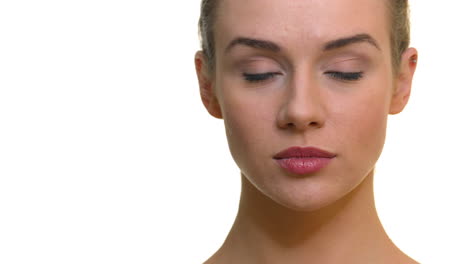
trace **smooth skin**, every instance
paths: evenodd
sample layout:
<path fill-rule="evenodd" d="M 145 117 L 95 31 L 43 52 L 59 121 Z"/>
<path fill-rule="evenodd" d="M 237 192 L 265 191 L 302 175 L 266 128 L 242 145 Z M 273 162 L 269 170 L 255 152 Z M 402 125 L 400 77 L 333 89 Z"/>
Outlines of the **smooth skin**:
<path fill-rule="evenodd" d="M 400 67 L 396 72 L 392 71 L 388 14 L 385 0 L 222 0 L 218 10 L 215 32 L 216 65 L 211 72 L 202 51 L 196 52 L 195 61 L 201 97 L 205 107 L 212 116 L 224 120 L 229 147 L 233 158 L 241 171 L 242 187 L 239 209 L 235 222 L 223 245 L 205 264 L 240 263 L 244 264 L 307 263 L 336 264 L 417 263 L 400 250 L 387 235 L 377 215 L 373 192 L 374 168 L 384 146 L 388 114 L 400 113 L 407 104 L 416 67 L 417 50 L 408 48 L 402 56 Z M 304 176 L 293 175 L 277 165 L 273 157 L 277 153 L 292 146 L 314 146 L 338 155 L 325 168 L 315 173 Z M 363 35 L 371 38 L 326 49 L 328 43 Z M 253 44 L 258 42 L 239 41 L 231 46 L 232 41 L 239 38 L 259 40 L 276 46 Z"/>

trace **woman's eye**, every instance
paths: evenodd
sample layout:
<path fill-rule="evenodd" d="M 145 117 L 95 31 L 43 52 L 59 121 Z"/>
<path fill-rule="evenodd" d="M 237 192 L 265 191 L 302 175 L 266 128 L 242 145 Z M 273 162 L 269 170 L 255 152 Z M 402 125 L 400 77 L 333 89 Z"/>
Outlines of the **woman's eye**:
<path fill-rule="evenodd" d="M 243 76 L 246 81 L 251 82 L 260 82 L 265 81 L 269 79 L 275 77 L 273 76 L 281 74 L 278 72 L 268 72 L 266 73 L 253 74 L 247 73 L 243 73 Z"/>
<path fill-rule="evenodd" d="M 362 78 L 363 76 L 363 72 L 343 72 L 333 71 L 329 71 L 324 73 L 335 79 L 343 80 L 348 81 L 356 81 Z"/>

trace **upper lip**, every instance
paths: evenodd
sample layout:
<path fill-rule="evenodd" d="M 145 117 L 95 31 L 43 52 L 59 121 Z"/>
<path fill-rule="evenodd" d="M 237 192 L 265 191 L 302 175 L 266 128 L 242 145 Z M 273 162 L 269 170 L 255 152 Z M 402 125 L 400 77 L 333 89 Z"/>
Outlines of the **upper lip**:
<path fill-rule="evenodd" d="M 282 151 L 278 153 L 274 156 L 274 159 L 297 158 L 313 157 L 324 158 L 333 158 L 337 155 L 318 148 L 312 147 L 302 147 L 294 146 L 296 147 L 291 147 Z"/>

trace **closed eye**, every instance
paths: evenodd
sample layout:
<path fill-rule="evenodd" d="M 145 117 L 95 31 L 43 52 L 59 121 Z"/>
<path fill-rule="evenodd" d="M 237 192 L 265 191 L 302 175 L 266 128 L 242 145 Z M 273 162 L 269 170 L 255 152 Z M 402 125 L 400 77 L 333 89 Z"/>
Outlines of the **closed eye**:
<path fill-rule="evenodd" d="M 251 82 L 260 82 L 265 81 L 277 75 L 278 75 L 282 74 L 278 72 L 267 72 L 265 73 L 253 74 L 247 73 L 243 73 L 243 76 L 246 81 Z"/>
<path fill-rule="evenodd" d="M 326 74 L 332 77 L 332 78 L 347 81 L 356 81 L 362 78 L 363 76 L 363 72 L 344 72 L 332 71 L 328 71 L 324 73 Z"/>

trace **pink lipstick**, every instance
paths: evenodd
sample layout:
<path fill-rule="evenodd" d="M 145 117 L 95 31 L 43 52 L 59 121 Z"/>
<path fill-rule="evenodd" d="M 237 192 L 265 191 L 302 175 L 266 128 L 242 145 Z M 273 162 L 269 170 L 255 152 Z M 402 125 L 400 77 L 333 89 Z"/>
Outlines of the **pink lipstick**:
<path fill-rule="evenodd" d="M 292 173 L 302 175 L 310 173 L 316 172 L 327 166 L 335 156 L 337 155 L 317 148 L 311 147 L 291 147 L 276 154 L 274 158 L 277 163 L 281 167 Z"/>

